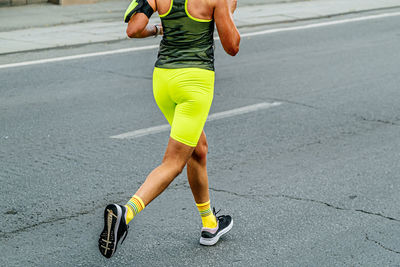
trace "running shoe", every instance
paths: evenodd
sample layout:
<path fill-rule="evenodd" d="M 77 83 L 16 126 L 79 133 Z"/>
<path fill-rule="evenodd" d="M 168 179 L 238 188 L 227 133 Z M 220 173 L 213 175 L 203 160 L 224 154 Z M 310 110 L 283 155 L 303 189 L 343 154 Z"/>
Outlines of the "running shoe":
<path fill-rule="evenodd" d="M 216 216 L 219 211 L 215 213 L 215 209 L 213 207 L 213 212 L 216 217 L 217 221 L 217 227 L 215 228 L 202 228 L 200 241 L 200 245 L 211 246 L 215 244 L 219 241 L 220 237 L 230 231 L 233 225 L 233 221 L 231 216 L 230 215 L 226 215 Z"/>
<path fill-rule="evenodd" d="M 125 12 L 124 19 L 125 22 L 128 23 L 130 19 L 143 5 L 143 0 L 133 0 L 132 1 L 128 7 Z M 145 1 L 147 0 L 144 0 Z"/>
<path fill-rule="evenodd" d="M 100 235 L 99 242 L 99 249 L 101 253 L 104 257 L 109 258 L 114 254 L 117 248 L 118 243 L 122 238 L 121 245 L 124 240 L 128 232 L 128 226 L 125 220 L 126 216 L 127 208 L 123 206 L 115 204 L 108 204 L 104 211 L 104 227 Z"/>

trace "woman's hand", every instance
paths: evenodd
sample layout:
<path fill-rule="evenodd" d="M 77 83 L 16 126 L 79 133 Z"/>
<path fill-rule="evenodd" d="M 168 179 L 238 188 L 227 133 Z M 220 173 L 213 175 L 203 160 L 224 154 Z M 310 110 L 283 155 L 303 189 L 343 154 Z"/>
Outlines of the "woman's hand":
<path fill-rule="evenodd" d="M 156 28 L 156 32 L 155 36 L 159 35 L 163 35 L 164 31 L 163 33 L 163 29 L 162 24 L 157 24 L 153 26 L 157 27 Z"/>
<path fill-rule="evenodd" d="M 233 14 L 237 7 L 237 0 L 229 0 L 229 7 L 232 14 Z"/>

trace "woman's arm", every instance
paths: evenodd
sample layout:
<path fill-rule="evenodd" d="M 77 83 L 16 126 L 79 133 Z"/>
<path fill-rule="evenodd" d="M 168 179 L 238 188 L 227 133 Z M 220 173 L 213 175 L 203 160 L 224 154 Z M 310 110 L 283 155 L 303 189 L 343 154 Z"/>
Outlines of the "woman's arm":
<path fill-rule="evenodd" d="M 132 16 L 128 24 L 126 32 L 128 37 L 133 38 L 144 38 L 157 35 L 162 34 L 162 27 L 161 25 L 155 26 L 157 25 L 148 25 L 149 20 L 147 16 L 145 14 L 141 13 L 136 13 L 136 14 Z M 159 29 L 156 28 L 158 27 Z"/>
<path fill-rule="evenodd" d="M 133 38 L 144 38 L 146 37 L 158 35 L 163 33 L 161 24 L 157 26 L 155 25 L 148 25 L 149 19 L 144 13 L 136 13 L 129 20 L 126 32 L 128 37 Z M 148 3 L 155 12 L 156 10 L 156 5 L 155 0 L 147 0 Z"/>
<path fill-rule="evenodd" d="M 222 45 L 224 49 L 229 55 L 234 56 L 238 53 L 239 49 L 240 39 L 240 35 L 234 23 L 232 15 L 236 8 L 237 0 L 216 0 L 214 11 L 214 18 Z"/>

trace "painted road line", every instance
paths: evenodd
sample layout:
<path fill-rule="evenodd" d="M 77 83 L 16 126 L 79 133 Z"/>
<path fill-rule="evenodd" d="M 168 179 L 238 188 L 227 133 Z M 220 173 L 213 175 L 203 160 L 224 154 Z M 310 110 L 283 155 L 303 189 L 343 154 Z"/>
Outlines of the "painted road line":
<path fill-rule="evenodd" d="M 146 128 L 129 132 L 117 135 L 111 136 L 110 137 L 110 138 L 119 139 L 129 139 L 136 138 L 149 135 L 158 133 L 162 132 L 167 131 L 171 128 L 170 127 L 168 124 L 164 124 L 164 125 L 155 126 L 155 127 Z"/>
<path fill-rule="evenodd" d="M 0 65 L 0 69 L 19 67 L 40 64 L 71 60 L 91 57 L 109 55 L 123 53 L 155 49 L 159 47 L 159 45 L 150 45 L 148 46 L 138 47 L 113 50 L 93 53 L 83 54 L 61 57 L 38 60 L 28 61 L 16 63 L 6 64 Z M 241 34 L 242 37 L 249 37 L 253 36 L 270 34 L 282 32 L 322 27 L 346 23 L 376 19 L 389 17 L 400 16 L 400 12 L 395 12 L 391 13 L 386 13 L 382 14 L 365 16 L 361 17 L 338 20 L 331 21 L 297 26 L 282 28 L 272 29 L 261 31 L 249 33 Z"/>
<path fill-rule="evenodd" d="M 284 28 L 271 29 L 267 30 L 249 33 L 243 34 L 241 34 L 241 37 L 248 37 L 260 35 L 270 34 L 280 32 L 293 31 L 298 30 L 309 29 L 328 26 L 341 24 L 360 21 L 371 20 L 375 19 L 391 17 L 398 16 L 400 15 L 400 12 L 392 12 L 394 13 L 389 13 L 374 15 L 360 17 L 338 20 L 330 21 L 318 23 L 303 25 Z"/>
<path fill-rule="evenodd" d="M 149 46 L 137 47 L 114 50 L 107 51 L 82 54 L 70 56 L 59 57 L 46 59 L 29 61 L 0 65 L 0 69 L 17 67 L 33 65 L 49 63 L 63 61 L 92 57 L 109 55 L 123 53 L 139 51 L 155 49 L 159 47 L 159 45 L 151 45 Z"/>
<path fill-rule="evenodd" d="M 211 121 L 240 115 L 248 113 L 266 109 L 278 106 L 282 104 L 281 102 L 274 102 L 270 103 L 264 102 L 262 103 L 256 104 L 221 112 L 216 113 L 209 115 L 207 121 Z M 132 139 L 140 137 L 158 133 L 168 131 L 170 130 L 170 126 L 167 124 L 161 125 L 153 127 L 141 129 L 125 133 L 120 134 L 118 135 L 110 136 L 110 138 L 119 139 Z"/>

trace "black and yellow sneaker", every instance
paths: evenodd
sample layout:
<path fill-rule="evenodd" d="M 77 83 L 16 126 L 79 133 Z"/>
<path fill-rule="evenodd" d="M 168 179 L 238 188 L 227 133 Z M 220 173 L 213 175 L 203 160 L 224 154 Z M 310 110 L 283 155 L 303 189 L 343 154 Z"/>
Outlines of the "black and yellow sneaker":
<path fill-rule="evenodd" d="M 220 216 L 216 216 L 217 222 L 217 227 L 215 228 L 202 228 L 200 242 L 201 245 L 210 246 L 215 244 L 219 241 L 220 237 L 230 231 L 233 225 L 233 221 L 231 216 L 229 215 L 222 215 Z M 214 215 L 215 215 L 219 212 L 215 212 L 214 208 L 213 211 Z"/>
<path fill-rule="evenodd" d="M 121 245 L 124 240 L 128 232 L 128 226 L 125 220 L 127 211 L 125 207 L 120 205 L 114 204 L 108 204 L 104 211 L 104 227 L 100 235 L 99 242 L 99 249 L 101 253 L 104 257 L 109 258 L 114 254 L 117 248 L 118 243 L 122 238 Z"/>

